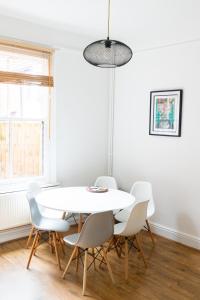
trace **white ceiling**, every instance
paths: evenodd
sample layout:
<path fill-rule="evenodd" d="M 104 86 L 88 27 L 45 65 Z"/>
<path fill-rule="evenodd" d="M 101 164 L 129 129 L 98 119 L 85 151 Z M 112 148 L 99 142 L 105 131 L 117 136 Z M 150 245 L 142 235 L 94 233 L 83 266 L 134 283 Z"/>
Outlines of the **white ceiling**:
<path fill-rule="evenodd" d="M 147 48 L 160 46 L 173 43 L 182 42 L 188 40 L 200 39 L 200 0 L 111 0 L 111 38 L 122 40 L 137 50 Z M 36 0 L 32 1 L 22 0 L 0 0 L 0 14 L 9 16 L 51 27 L 98 38 L 102 38 L 106 37 L 107 23 L 107 0 Z"/>

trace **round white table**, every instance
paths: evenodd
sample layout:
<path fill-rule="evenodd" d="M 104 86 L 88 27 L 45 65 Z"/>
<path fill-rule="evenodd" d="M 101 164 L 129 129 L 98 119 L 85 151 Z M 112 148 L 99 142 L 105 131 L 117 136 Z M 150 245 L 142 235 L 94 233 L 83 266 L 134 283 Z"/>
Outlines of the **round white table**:
<path fill-rule="evenodd" d="M 122 209 L 127 207 L 133 204 L 135 200 L 134 196 L 130 194 L 123 191 L 109 189 L 107 192 L 101 193 L 88 192 L 87 187 L 67 187 L 61 188 L 52 189 L 42 192 L 36 196 L 36 200 L 41 206 L 52 209 L 74 213 L 90 213 L 101 212 L 105 211 Z"/>

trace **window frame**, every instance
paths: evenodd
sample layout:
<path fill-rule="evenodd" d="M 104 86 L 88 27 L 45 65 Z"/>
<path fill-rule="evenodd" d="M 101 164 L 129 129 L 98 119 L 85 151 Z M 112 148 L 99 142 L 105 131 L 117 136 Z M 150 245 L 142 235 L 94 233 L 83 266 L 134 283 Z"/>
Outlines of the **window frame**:
<path fill-rule="evenodd" d="M 43 186 L 50 184 L 54 184 L 56 181 L 56 157 L 55 132 L 54 128 L 55 118 L 55 105 L 52 100 L 54 97 L 54 90 L 51 88 L 55 85 L 53 84 L 52 69 L 52 65 L 53 59 L 54 49 L 45 47 L 41 48 L 42 47 L 32 44 L 26 44 L 20 41 L 4 40 L 0 40 L 0 46 L 7 46 L 11 48 L 15 53 L 15 49 L 20 49 L 31 52 L 40 54 L 44 54 L 48 56 L 48 64 L 49 72 L 48 76 L 42 76 L 42 77 L 35 75 L 35 77 L 30 75 L 28 79 L 32 85 L 37 85 L 39 84 L 33 80 L 37 77 L 42 83 L 38 85 L 44 86 L 49 87 L 49 91 L 47 107 L 47 118 L 34 118 L 12 117 L 0 117 L 0 121 L 4 121 L 8 122 L 15 121 L 39 121 L 43 122 L 43 176 L 29 176 L 5 178 L 0 179 L 0 184 L 3 190 L 5 189 L 11 191 L 16 189 L 16 187 L 22 187 L 27 186 L 28 182 L 36 181 Z M 24 82 L 24 85 L 29 85 L 29 82 Z M 9 131 L 9 139 L 11 134 Z M 31 83 L 32 78 L 34 83 Z M 10 148 L 9 151 L 13 151 Z"/>

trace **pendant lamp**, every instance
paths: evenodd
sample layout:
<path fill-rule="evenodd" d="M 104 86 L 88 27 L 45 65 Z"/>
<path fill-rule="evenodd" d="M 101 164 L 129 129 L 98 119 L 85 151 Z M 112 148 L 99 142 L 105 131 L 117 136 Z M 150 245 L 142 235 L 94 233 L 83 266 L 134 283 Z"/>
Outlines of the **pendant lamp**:
<path fill-rule="evenodd" d="M 98 67 L 105 68 L 114 68 L 122 66 L 129 62 L 132 57 L 132 51 L 130 47 L 123 43 L 119 41 L 115 40 L 111 40 L 109 36 L 110 32 L 110 0 L 108 0 L 108 32 L 107 39 L 99 40 L 92 43 L 87 46 L 84 50 L 83 55 L 86 61 L 91 64 Z"/>

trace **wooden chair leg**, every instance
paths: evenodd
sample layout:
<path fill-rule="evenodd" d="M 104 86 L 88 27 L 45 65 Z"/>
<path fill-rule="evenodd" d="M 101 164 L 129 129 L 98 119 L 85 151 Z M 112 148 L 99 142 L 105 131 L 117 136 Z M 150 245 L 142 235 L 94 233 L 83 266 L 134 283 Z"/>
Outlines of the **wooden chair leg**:
<path fill-rule="evenodd" d="M 77 246 L 76 255 L 76 272 L 78 272 L 79 268 L 79 259 L 80 251 L 78 247 Z"/>
<path fill-rule="evenodd" d="M 48 243 L 50 247 L 51 252 L 53 255 L 54 251 L 53 242 L 52 234 L 53 233 L 49 232 L 49 238 Z"/>
<path fill-rule="evenodd" d="M 146 220 L 146 224 L 148 229 L 148 231 L 150 235 L 151 241 L 152 239 L 153 246 L 155 246 L 155 242 L 150 226 L 148 220 Z"/>
<path fill-rule="evenodd" d="M 128 280 L 128 239 L 129 238 L 125 237 L 125 280 Z"/>
<path fill-rule="evenodd" d="M 122 249 L 118 250 L 118 245 L 120 238 L 118 237 L 117 239 L 116 236 L 113 237 L 115 250 L 116 252 L 118 257 L 120 258 L 121 256 L 121 250 Z"/>
<path fill-rule="evenodd" d="M 140 253 L 142 257 L 145 267 L 147 267 L 147 264 L 144 254 L 140 241 L 139 236 L 139 234 L 136 234 L 135 236 L 137 245 Z"/>
<path fill-rule="evenodd" d="M 86 248 L 85 252 L 84 265 L 83 280 L 83 287 L 82 294 L 84 297 L 86 288 L 87 276 L 87 259 L 88 251 Z"/>
<path fill-rule="evenodd" d="M 30 255 L 28 261 L 26 269 L 27 268 L 28 270 L 32 257 L 35 250 L 35 247 L 37 243 L 39 236 L 39 232 L 37 231 L 32 245 Z"/>
<path fill-rule="evenodd" d="M 64 243 L 62 237 L 60 237 L 60 242 L 63 254 L 65 257 L 65 250 Z"/>
<path fill-rule="evenodd" d="M 33 224 L 30 232 L 29 235 L 26 246 L 27 250 L 28 248 L 30 243 L 33 235 L 34 233 L 35 228 L 34 227 Z"/>
<path fill-rule="evenodd" d="M 64 280 L 65 274 L 66 274 L 69 267 L 71 263 L 71 262 L 75 255 L 77 250 L 77 247 L 75 247 L 71 255 L 66 267 L 63 273 L 62 277 Z"/>
<path fill-rule="evenodd" d="M 60 245 L 63 255 L 65 256 L 64 242 L 61 235 L 62 234 L 56 233 L 57 240 L 59 245 Z"/>
<path fill-rule="evenodd" d="M 56 237 L 56 233 L 54 232 L 52 233 L 53 237 L 53 241 L 56 255 L 56 257 L 59 269 L 61 270 L 61 267 L 59 255 L 57 245 Z"/>
<path fill-rule="evenodd" d="M 107 247 L 106 248 L 106 252 L 105 250 L 106 254 L 110 251 L 110 250 L 113 245 L 114 242 L 113 237 L 112 237 L 109 242 Z M 104 261 L 104 256 L 99 264 L 99 267 L 101 267 L 101 266 Z"/>
<path fill-rule="evenodd" d="M 39 246 L 41 238 L 41 234 L 42 233 L 38 232 L 38 237 L 36 242 L 35 247 L 33 254 L 35 257 L 37 248 Z"/>
<path fill-rule="evenodd" d="M 112 271 L 110 264 L 107 258 L 107 254 L 102 246 L 102 250 L 104 258 L 104 259 L 108 268 L 108 271 L 110 276 L 113 283 L 115 283 L 115 282 Z"/>
<path fill-rule="evenodd" d="M 92 253 L 94 261 L 93 263 L 94 265 L 94 270 L 96 270 L 96 264 L 95 259 L 96 261 L 95 256 L 95 250 L 96 249 L 92 248 Z"/>

